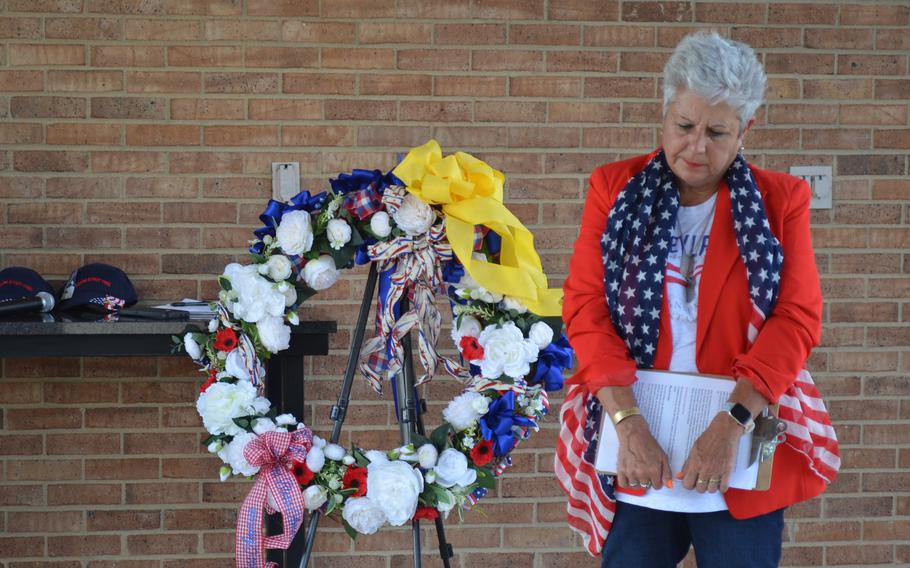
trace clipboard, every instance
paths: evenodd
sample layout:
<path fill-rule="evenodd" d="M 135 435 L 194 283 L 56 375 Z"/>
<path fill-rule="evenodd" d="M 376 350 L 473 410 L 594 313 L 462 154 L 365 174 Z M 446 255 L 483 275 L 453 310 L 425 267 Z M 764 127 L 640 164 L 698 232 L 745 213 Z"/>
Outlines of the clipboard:
<path fill-rule="evenodd" d="M 713 419 L 735 386 L 735 380 L 724 376 L 649 370 L 637 370 L 638 381 L 633 386 L 638 402 L 655 438 L 667 453 L 675 472 L 681 468 L 691 447 L 679 440 L 691 438 L 692 443 Z M 782 435 L 784 423 L 776 419 L 778 406 L 774 405 L 756 419 L 756 428 L 741 440 L 736 464 L 731 480 L 731 487 L 747 490 L 766 490 L 770 488 L 774 449 L 786 437 Z M 603 416 L 594 468 L 600 473 L 615 475 L 618 458 L 618 440 L 612 420 Z M 673 429 L 674 422 L 680 427 L 692 429 L 688 436 Z M 675 448 L 667 448 L 668 431 L 676 442 Z M 693 406 L 698 410 L 693 417 L 682 410 Z M 681 400 L 682 408 L 677 408 Z M 673 414 L 668 418 L 666 412 Z"/>

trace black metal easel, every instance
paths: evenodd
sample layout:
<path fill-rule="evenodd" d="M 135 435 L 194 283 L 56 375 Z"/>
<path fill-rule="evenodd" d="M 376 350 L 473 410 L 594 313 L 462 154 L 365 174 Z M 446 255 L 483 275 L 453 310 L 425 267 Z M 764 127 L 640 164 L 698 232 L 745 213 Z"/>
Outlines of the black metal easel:
<path fill-rule="evenodd" d="M 378 274 L 375 264 L 371 263 L 353 337 L 342 386 L 336 404 L 332 407 L 330 417 L 334 423 L 330 443 L 337 443 L 347 411 L 355 372 L 358 362 L 368 317 L 375 293 Z M 425 401 L 420 399 L 416 393 L 410 332 L 403 339 L 404 356 L 403 369 L 395 378 L 398 398 L 397 417 L 402 445 L 410 444 L 414 433 L 425 434 L 422 416 L 426 409 Z M 317 510 L 311 513 L 306 536 L 305 547 L 299 568 L 307 568 L 309 563 L 321 513 Z M 445 568 L 449 568 L 453 552 L 452 546 L 446 541 L 443 521 L 441 517 L 436 517 L 435 522 L 439 546 L 439 552 Z M 412 521 L 413 556 L 415 568 L 421 568 L 421 541 L 419 521 Z M 401 311 L 408 311 L 408 299 L 405 297 L 400 300 Z"/>

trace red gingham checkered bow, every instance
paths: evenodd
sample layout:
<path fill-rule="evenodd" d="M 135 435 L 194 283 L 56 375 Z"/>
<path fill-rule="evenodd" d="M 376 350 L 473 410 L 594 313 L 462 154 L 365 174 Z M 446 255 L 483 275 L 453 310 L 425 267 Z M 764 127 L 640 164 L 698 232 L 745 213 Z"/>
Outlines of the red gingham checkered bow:
<path fill-rule="evenodd" d="M 309 428 L 303 427 L 293 432 L 272 431 L 264 433 L 244 447 L 244 457 L 252 465 L 261 467 L 254 485 L 239 511 L 236 538 L 236 568 L 278 568 L 275 563 L 264 563 L 264 552 L 266 548 L 287 549 L 303 521 L 304 502 L 298 483 L 288 467 L 293 461 L 303 461 L 312 445 L 313 435 Z M 263 518 L 265 513 L 275 513 L 268 501 L 269 492 L 273 496 L 283 519 L 283 534 L 263 537 Z"/>

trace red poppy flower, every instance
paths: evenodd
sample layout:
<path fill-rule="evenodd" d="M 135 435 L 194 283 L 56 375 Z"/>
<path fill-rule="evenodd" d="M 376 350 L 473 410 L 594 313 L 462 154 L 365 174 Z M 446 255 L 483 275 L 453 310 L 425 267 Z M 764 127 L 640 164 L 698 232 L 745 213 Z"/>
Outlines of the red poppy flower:
<path fill-rule="evenodd" d="M 346 471 L 342 479 L 343 489 L 355 489 L 355 492 L 350 496 L 355 497 L 361 497 L 366 495 L 367 487 L 367 469 L 362 467 L 353 466 L 349 466 Z"/>
<path fill-rule="evenodd" d="M 291 472 L 295 477 L 300 486 L 305 486 L 312 481 L 314 474 L 308 467 L 304 461 L 294 461 L 291 468 Z"/>
<path fill-rule="evenodd" d="M 204 393 L 210 386 L 214 384 L 218 380 L 213 376 L 211 376 L 201 385 L 200 389 L 200 393 Z"/>
<path fill-rule="evenodd" d="M 439 516 L 439 514 L 436 508 L 427 506 L 418 506 L 418 507 L 412 519 L 414 521 L 421 520 L 425 520 L 429 521 L 434 520 Z"/>
<path fill-rule="evenodd" d="M 468 360 L 479 360 L 484 358 L 484 348 L 478 343 L 477 338 L 469 336 L 465 336 L 460 339 L 459 346 L 464 357 Z"/>
<path fill-rule="evenodd" d="M 222 328 L 217 332 L 213 346 L 217 350 L 224 352 L 230 352 L 238 345 L 238 339 L 236 333 L 232 328 Z"/>
<path fill-rule="evenodd" d="M 470 451 L 470 456 L 474 464 L 478 466 L 483 466 L 489 463 L 494 457 L 492 440 L 485 440 L 476 444 Z"/>

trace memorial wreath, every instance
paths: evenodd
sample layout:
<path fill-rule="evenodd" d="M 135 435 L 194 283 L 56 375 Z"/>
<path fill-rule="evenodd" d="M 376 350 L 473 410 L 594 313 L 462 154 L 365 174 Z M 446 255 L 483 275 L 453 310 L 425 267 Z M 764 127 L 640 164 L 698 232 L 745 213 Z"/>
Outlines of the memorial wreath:
<path fill-rule="evenodd" d="M 549 409 L 547 392 L 562 388 L 563 370 L 572 366 L 572 352 L 560 328 L 560 289 L 549 289 L 529 230 L 503 205 L 503 174 L 471 155 L 459 152 L 445 157 L 434 140 L 411 150 L 391 173 L 359 169 L 330 180 L 331 190 L 312 195 L 304 191 L 285 203 L 269 201 L 250 247 L 251 264 L 229 264 L 218 278 L 220 293 L 206 332 L 187 332 L 179 344 L 207 376 L 195 405 L 210 436 L 203 442 L 222 459 L 221 480 L 240 474 L 256 480 L 238 515 L 237 565 L 262 565 L 263 548 L 286 548 L 301 524 L 305 510 L 339 515 L 348 535 L 371 534 L 386 524 L 398 526 L 415 519 L 432 519 L 476 504 L 511 462 L 509 453 L 533 432 Z M 323 440 L 291 414 L 278 415 L 264 395 L 265 360 L 289 346 L 291 326 L 299 324 L 297 309 L 306 298 L 333 286 L 343 268 L 374 262 L 379 273 L 375 336 L 360 348 L 359 370 L 380 395 L 384 381 L 402 371 L 405 335 L 414 330 L 422 373 L 415 385 L 427 383 L 440 367 L 465 387 L 443 410 L 444 422 L 427 437 L 416 436 L 410 445 L 386 451 L 340 446 Z M 442 319 L 435 302 L 436 293 L 447 294 L 453 313 L 451 337 L 461 357 L 458 362 L 437 352 Z M 284 534 L 263 537 L 263 514 L 276 511 L 282 513 Z"/>

